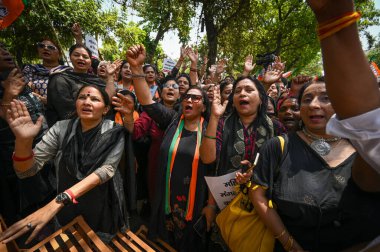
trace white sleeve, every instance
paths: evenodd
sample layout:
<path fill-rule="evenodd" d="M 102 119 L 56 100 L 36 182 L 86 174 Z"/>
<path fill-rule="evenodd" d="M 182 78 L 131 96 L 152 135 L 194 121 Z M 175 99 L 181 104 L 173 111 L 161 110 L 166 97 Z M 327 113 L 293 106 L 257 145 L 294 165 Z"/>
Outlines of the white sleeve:
<path fill-rule="evenodd" d="M 357 116 L 342 120 L 339 120 L 334 114 L 329 121 L 326 129 L 328 134 L 345 138 L 349 139 L 353 145 L 367 163 L 379 173 L 380 173 L 380 108 L 371 111 Z"/>

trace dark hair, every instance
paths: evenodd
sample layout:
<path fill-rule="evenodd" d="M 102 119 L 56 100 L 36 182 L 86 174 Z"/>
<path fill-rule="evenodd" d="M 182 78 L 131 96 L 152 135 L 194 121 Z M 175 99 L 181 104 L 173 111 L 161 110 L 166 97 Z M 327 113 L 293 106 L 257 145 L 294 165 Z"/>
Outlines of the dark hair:
<path fill-rule="evenodd" d="M 206 92 L 201 88 L 197 86 L 190 86 L 188 90 L 183 94 L 185 95 L 181 97 L 180 102 L 184 101 L 183 100 L 183 97 L 191 90 L 195 89 L 200 91 L 202 95 L 203 101 L 203 103 L 205 107 L 206 108 L 204 112 L 202 112 L 202 117 L 207 121 L 209 121 L 210 113 L 210 107 L 211 105 Z M 181 112 L 182 114 L 182 111 Z"/>
<path fill-rule="evenodd" d="M 147 68 L 151 67 L 154 71 L 156 75 L 158 75 L 158 71 L 156 66 L 152 64 L 147 64 L 143 66 L 143 72 L 146 73 L 144 72 L 148 69 Z"/>
<path fill-rule="evenodd" d="M 89 55 L 90 58 L 92 58 L 92 54 L 89 48 L 88 49 L 85 45 L 79 44 L 76 44 L 72 45 L 69 49 L 69 56 L 71 56 L 75 49 L 80 48 L 82 48 L 86 50 Z"/>
<path fill-rule="evenodd" d="M 77 93 L 75 101 L 76 100 L 77 100 L 81 91 L 85 88 L 90 87 L 92 87 L 96 89 L 100 92 L 103 99 L 106 107 L 109 106 L 110 106 L 110 100 L 108 95 L 104 88 L 100 87 L 101 86 L 93 85 L 86 84 L 84 85 L 79 89 Z"/>
<path fill-rule="evenodd" d="M 268 100 L 264 87 L 261 82 L 257 79 L 250 76 L 242 76 L 235 80 L 233 84 L 232 96 L 231 94 L 229 97 L 229 102 L 227 108 L 231 109 L 232 113 L 237 113 L 236 109 L 232 108 L 233 104 L 233 99 L 236 87 L 239 82 L 245 79 L 248 79 L 252 81 L 257 89 L 259 93 L 259 97 L 261 100 L 261 106 L 260 104 L 257 112 L 257 116 L 250 126 L 252 126 L 256 129 L 259 125 L 263 125 L 265 129 L 269 132 L 270 132 L 270 128 L 268 123 L 267 120 L 267 110 Z"/>
<path fill-rule="evenodd" d="M 302 87 L 300 90 L 298 98 L 298 103 L 300 107 L 301 105 L 302 97 L 304 93 L 304 92 L 308 86 L 309 87 L 312 84 L 321 83 L 325 83 L 325 79 L 323 75 L 322 77 L 320 77 L 316 80 L 312 80 L 308 82 L 304 85 Z"/>
<path fill-rule="evenodd" d="M 177 84 L 178 83 L 178 79 L 182 77 L 186 78 L 189 83 L 189 85 L 190 87 L 192 83 L 191 82 L 190 76 L 189 75 L 185 73 L 182 73 L 179 75 L 178 76 L 176 79 Z"/>
<path fill-rule="evenodd" d="M 273 105 L 274 113 L 275 116 L 277 116 L 277 112 L 278 112 L 276 108 L 276 104 L 275 100 L 271 97 L 267 95 L 267 98 L 269 102 Z"/>
<path fill-rule="evenodd" d="M 163 85 L 167 83 L 167 82 L 172 80 L 176 82 L 177 84 L 177 81 L 175 77 L 169 75 L 164 78 L 162 80 L 159 84 L 159 93 L 161 94 L 163 87 Z"/>
<path fill-rule="evenodd" d="M 223 91 L 228 85 L 232 84 L 233 86 L 233 83 L 229 83 L 228 81 L 224 79 L 224 81 L 223 79 L 220 83 L 220 93 L 221 95 Z"/>
<path fill-rule="evenodd" d="M 288 95 L 282 98 L 279 98 L 277 102 L 277 108 L 274 109 L 278 111 L 279 111 L 283 103 L 287 100 L 291 99 L 295 99 L 299 105 L 298 101 L 298 97 L 292 96 L 293 95 Z"/>
<path fill-rule="evenodd" d="M 126 60 L 123 60 L 121 66 L 120 65 L 120 70 L 118 76 L 118 81 L 121 81 L 122 79 L 122 69 L 124 65 L 128 63 Z"/>

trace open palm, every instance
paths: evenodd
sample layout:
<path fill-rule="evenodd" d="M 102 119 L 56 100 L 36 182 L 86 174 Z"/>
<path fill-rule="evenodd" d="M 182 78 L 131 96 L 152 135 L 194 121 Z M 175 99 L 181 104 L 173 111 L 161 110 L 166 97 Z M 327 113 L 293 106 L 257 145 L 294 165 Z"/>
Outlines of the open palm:
<path fill-rule="evenodd" d="M 135 106 L 133 98 L 129 95 L 124 95 L 120 93 L 117 93 L 117 97 L 114 96 L 112 99 L 112 103 L 115 107 L 115 110 L 120 112 L 121 114 L 125 115 L 129 115 L 133 113 L 134 111 L 134 106 Z"/>
<path fill-rule="evenodd" d="M 214 115 L 219 117 L 223 115 L 226 109 L 227 103 L 228 105 L 228 100 L 226 100 L 222 103 L 221 101 L 220 88 L 219 86 L 215 86 L 213 92 L 214 92 L 214 96 L 211 108 L 211 113 Z"/>
<path fill-rule="evenodd" d="M 16 100 L 12 100 L 10 109 L 7 112 L 7 121 L 12 131 L 17 139 L 32 139 L 38 134 L 40 130 L 42 125 L 43 118 L 41 115 L 38 119 L 34 124 L 25 105 L 23 102 Z"/>

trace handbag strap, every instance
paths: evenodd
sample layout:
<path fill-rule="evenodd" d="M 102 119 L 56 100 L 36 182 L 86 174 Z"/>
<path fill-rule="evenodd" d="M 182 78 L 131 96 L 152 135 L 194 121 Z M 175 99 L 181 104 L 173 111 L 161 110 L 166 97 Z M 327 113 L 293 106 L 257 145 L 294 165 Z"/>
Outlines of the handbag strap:
<path fill-rule="evenodd" d="M 274 177 L 276 174 L 276 178 L 280 167 L 283 161 L 285 145 L 285 138 L 282 136 L 277 136 L 278 139 L 280 144 L 281 154 L 279 161 L 276 166 L 270 177 L 270 182 L 269 193 L 270 197 L 268 202 L 268 206 L 271 208 L 273 208 L 273 203 L 272 199 L 274 182 Z M 285 136 L 286 138 L 286 135 Z"/>

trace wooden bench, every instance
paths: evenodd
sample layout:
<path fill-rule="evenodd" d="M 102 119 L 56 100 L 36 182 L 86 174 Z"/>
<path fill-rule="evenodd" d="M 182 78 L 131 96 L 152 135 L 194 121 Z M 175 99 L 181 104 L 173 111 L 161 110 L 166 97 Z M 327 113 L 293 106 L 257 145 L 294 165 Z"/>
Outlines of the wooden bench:
<path fill-rule="evenodd" d="M 163 252 L 175 252 L 177 251 L 173 248 L 167 243 L 161 239 L 157 238 L 156 240 L 152 241 L 147 238 L 148 234 L 148 229 L 146 226 L 142 225 L 136 233 L 136 235 L 153 248 L 156 250 L 154 251 Z"/>
<path fill-rule="evenodd" d="M 148 230 L 145 226 L 141 226 L 135 234 L 129 230 L 124 233 L 118 232 L 109 245 L 104 244 L 100 239 L 84 220 L 82 216 L 78 216 L 65 226 L 60 229 L 31 248 L 23 250 L 18 248 L 17 244 L 13 241 L 7 244 L 0 244 L 0 252 L 52 252 L 62 252 L 71 251 L 75 252 L 80 251 L 80 252 L 84 251 L 109 252 L 113 251 L 118 252 L 128 252 L 132 251 L 137 252 L 177 252 L 172 247 L 162 240 L 158 239 L 154 241 L 150 241 L 147 237 Z M 0 233 L 7 228 L 0 216 Z"/>
<path fill-rule="evenodd" d="M 71 251 L 75 252 L 78 251 L 87 251 L 108 252 L 112 252 L 100 239 L 84 220 L 82 216 L 78 216 L 68 224 L 40 242 L 27 251 L 33 252 L 47 252 L 58 251 L 56 252 Z"/>

